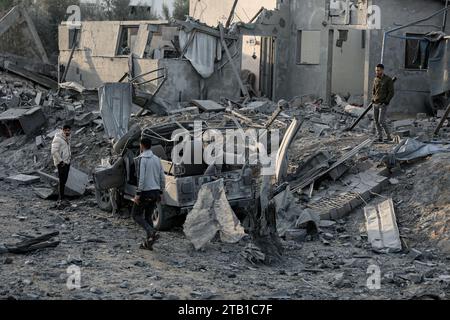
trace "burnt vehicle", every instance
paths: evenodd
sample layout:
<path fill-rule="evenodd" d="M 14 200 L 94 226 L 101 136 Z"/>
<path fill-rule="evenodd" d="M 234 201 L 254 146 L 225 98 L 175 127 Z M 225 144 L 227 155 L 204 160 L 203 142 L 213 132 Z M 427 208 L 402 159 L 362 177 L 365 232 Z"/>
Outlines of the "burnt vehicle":
<path fill-rule="evenodd" d="M 166 177 L 166 184 L 162 202 L 157 205 L 152 216 L 154 226 L 157 230 L 166 231 L 170 229 L 181 221 L 193 207 L 197 199 L 198 193 L 203 184 L 224 178 L 225 190 L 230 204 L 237 214 L 244 213 L 246 209 L 254 208 L 255 200 L 256 181 L 253 168 L 247 165 L 233 165 L 209 166 L 205 163 L 199 164 L 177 164 L 171 161 L 171 156 L 175 143 L 171 140 L 173 131 L 182 128 L 188 132 L 193 132 L 193 123 L 182 123 L 178 122 L 149 127 L 142 129 L 137 125 L 133 126 L 124 137 L 114 145 L 113 150 L 116 155 L 106 164 L 98 167 L 94 173 L 94 181 L 98 206 L 105 211 L 119 210 L 125 206 L 129 208 L 135 195 L 138 181 L 136 166 L 136 159 L 139 155 L 140 137 L 145 136 L 151 138 L 153 145 L 152 152 L 161 159 Z"/>

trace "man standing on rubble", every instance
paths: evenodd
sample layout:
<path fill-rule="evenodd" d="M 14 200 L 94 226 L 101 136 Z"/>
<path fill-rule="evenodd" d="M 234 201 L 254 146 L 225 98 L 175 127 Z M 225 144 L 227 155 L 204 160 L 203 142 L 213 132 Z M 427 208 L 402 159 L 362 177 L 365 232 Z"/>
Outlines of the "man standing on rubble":
<path fill-rule="evenodd" d="M 154 228 L 152 220 L 152 214 L 158 202 L 161 202 L 161 197 L 165 188 L 165 175 L 161 161 L 151 150 L 152 146 L 152 140 L 143 136 L 140 143 L 141 155 L 136 159 L 137 161 L 136 168 L 138 168 L 138 186 L 132 211 L 133 218 L 140 226 L 144 228 L 148 236 L 141 246 L 142 249 L 153 250 L 153 245 L 158 238 L 158 236 Z"/>
<path fill-rule="evenodd" d="M 70 170 L 71 160 L 71 149 L 70 144 L 71 128 L 69 125 L 65 125 L 62 130 L 56 134 L 53 140 L 51 148 L 51 153 L 53 158 L 54 164 L 58 171 L 59 183 L 59 195 L 58 202 L 59 204 L 64 201 L 64 192 L 65 188 L 68 178 Z"/>
<path fill-rule="evenodd" d="M 383 142 L 383 129 L 387 136 L 387 140 L 390 141 L 392 140 L 387 123 L 387 110 L 390 103 L 395 94 L 394 89 L 394 81 L 388 76 L 384 72 L 384 64 L 378 64 L 376 68 L 376 77 L 373 84 L 372 96 L 372 100 L 374 109 L 374 115 L 375 121 L 379 142 Z"/>

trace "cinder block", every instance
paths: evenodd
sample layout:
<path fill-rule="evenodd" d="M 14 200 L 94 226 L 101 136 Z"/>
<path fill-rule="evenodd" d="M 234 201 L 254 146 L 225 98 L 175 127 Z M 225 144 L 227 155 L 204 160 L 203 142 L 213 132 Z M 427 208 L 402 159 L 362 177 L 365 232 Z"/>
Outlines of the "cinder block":
<path fill-rule="evenodd" d="M 35 183 L 40 181 L 40 177 L 27 175 L 19 174 L 19 175 L 7 177 L 6 180 L 7 181 L 15 185 L 27 185 Z"/>

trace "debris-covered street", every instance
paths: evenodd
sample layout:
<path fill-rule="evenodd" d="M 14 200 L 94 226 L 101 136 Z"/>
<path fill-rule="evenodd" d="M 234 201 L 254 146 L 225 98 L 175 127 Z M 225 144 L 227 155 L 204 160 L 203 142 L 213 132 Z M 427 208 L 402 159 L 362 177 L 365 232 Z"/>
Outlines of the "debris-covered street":
<path fill-rule="evenodd" d="M 340 37 L 329 41 L 336 52 L 362 41 L 350 33 L 365 27 L 374 38 L 367 38 L 365 73 L 360 82 L 345 78 L 342 70 L 335 70 L 336 59 L 325 69 L 322 58 L 333 54 L 332 48 L 319 48 L 319 61 L 315 61 L 313 46 L 322 45 L 305 34 L 293 36 L 286 24 L 304 25 L 303 15 L 295 12 L 305 4 L 277 1 L 271 10 L 269 1 L 253 6 L 232 0 L 217 11 L 229 19 L 215 21 L 216 14 L 202 1 L 190 1 L 190 9 L 180 18 L 174 10 L 171 17 L 151 16 L 105 17 L 80 4 L 82 12 L 94 16 L 76 27 L 59 17 L 57 62 L 45 52 L 50 50 L 33 10 L 20 6 L 0 7 L 0 37 L 11 39 L 15 21 L 30 34 L 25 40 L 37 48 L 21 56 L 0 45 L 0 253 L 0 300 L 448 300 L 450 292 L 450 115 L 449 84 L 441 69 L 448 73 L 446 24 L 442 33 L 425 30 L 409 39 L 388 41 L 417 41 L 417 49 L 427 42 L 426 69 L 414 59 L 408 62 L 418 68 L 414 76 L 406 75 L 401 62 L 394 59 L 394 44 L 381 54 L 385 64 L 379 64 L 378 36 L 382 33 L 367 26 L 367 1 L 349 1 L 359 5 L 346 15 L 327 0 L 326 15 L 315 12 L 309 26 L 312 31 L 317 22 L 327 33 L 334 28 Z M 295 61 L 271 50 L 291 50 L 289 38 L 311 42 Z M 446 14 L 449 5 L 436 0 L 435 10 Z M 256 17 L 242 20 L 238 14 L 245 8 Z M 343 77 L 338 80 L 321 76 L 328 71 Z M 105 41 L 106 34 L 117 39 L 117 43 Z M 143 8 L 129 4 L 132 13 Z M 418 12 L 407 21 L 423 18 Z M 373 1 L 382 8 L 386 8 L 384 1 Z M 344 37 L 341 27 L 351 34 Z"/>

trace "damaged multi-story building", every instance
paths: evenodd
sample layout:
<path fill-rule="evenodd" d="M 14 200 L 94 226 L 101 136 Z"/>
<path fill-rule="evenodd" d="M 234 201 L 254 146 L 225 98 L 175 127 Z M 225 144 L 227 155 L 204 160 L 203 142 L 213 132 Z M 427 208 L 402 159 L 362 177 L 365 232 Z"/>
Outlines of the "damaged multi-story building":
<path fill-rule="evenodd" d="M 218 100 L 222 97 L 230 98 L 239 96 L 239 87 L 236 80 L 237 69 L 233 70 L 234 65 L 230 64 L 223 58 L 220 31 L 195 22 L 180 22 L 174 27 L 167 21 L 127 21 L 123 22 L 104 21 L 100 22 L 84 22 L 77 29 L 66 23 L 59 27 L 59 45 L 60 51 L 59 64 L 64 76 L 64 81 L 75 82 L 87 89 L 97 89 L 105 83 L 114 82 L 121 82 L 127 79 L 135 84 L 136 88 L 167 109 L 176 108 L 178 103 L 195 99 L 205 99 Z M 237 52 L 239 38 L 234 35 L 223 34 L 223 39 L 233 48 L 233 53 Z"/>
<path fill-rule="evenodd" d="M 66 66 L 71 59 L 66 81 L 75 81 L 90 89 L 96 89 L 106 82 L 118 82 L 128 75 L 129 79 L 138 81 L 139 87 L 165 101 L 173 109 L 181 102 L 197 99 L 217 100 L 223 97 L 235 98 L 245 91 L 237 79 L 235 69 L 250 71 L 254 76 L 253 87 L 256 92 L 274 100 L 313 95 L 331 102 L 333 94 L 357 97 L 361 103 L 370 103 L 372 82 L 375 66 L 383 61 L 388 75 L 397 77 L 396 94 L 390 109 L 392 113 L 413 114 L 425 111 L 430 104 L 430 82 L 427 72 L 428 50 L 421 39 L 425 34 L 435 31 L 448 32 L 446 21 L 446 1 L 425 1 L 351 0 L 346 1 L 330 0 L 266 0 L 257 2 L 241 1 L 190 0 L 190 15 L 198 21 L 179 22 L 175 25 L 166 21 L 103 22 L 83 22 L 74 48 L 74 29 L 64 23 L 60 28 L 60 66 Z M 219 29 L 207 26 L 230 26 L 230 22 L 239 22 L 224 35 L 233 63 L 229 63 L 222 44 Z M 419 20 L 424 20 L 405 28 L 401 28 Z"/>

